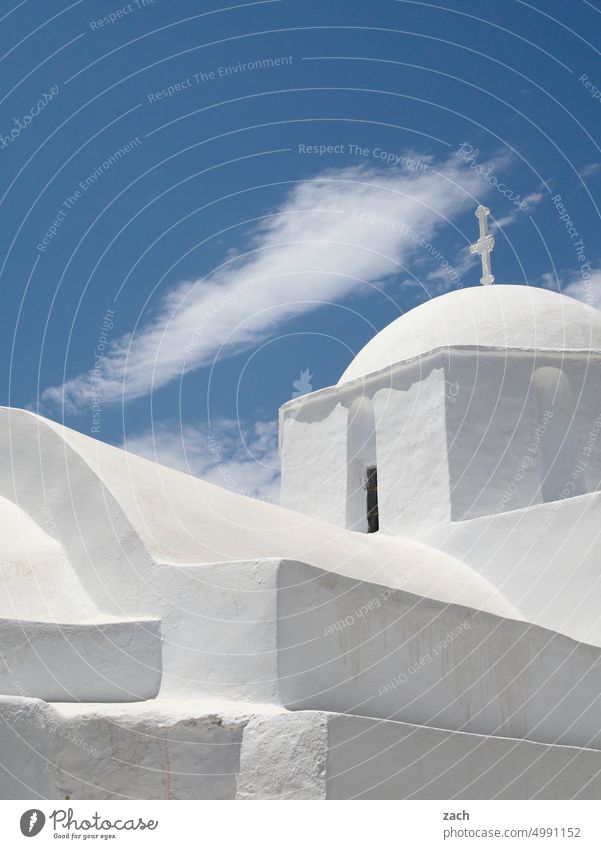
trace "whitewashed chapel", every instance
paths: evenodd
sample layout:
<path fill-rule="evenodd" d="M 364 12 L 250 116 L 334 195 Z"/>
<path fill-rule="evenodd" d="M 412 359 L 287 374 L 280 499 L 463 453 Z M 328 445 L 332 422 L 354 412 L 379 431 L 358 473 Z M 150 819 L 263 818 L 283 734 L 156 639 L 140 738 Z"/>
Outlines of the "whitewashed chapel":
<path fill-rule="evenodd" d="M 377 334 L 353 360 L 336 386 L 309 394 L 287 404 L 281 409 L 282 502 L 344 528 L 398 534 L 415 533 L 436 524 L 465 521 L 487 516 L 489 526 L 499 514 L 599 490 L 601 482 L 601 444 L 597 445 L 601 419 L 601 336 L 601 314 L 580 302 L 540 288 L 510 285 L 492 286 L 489 252 L 484 253 L 482 288 L 461 289 L 431 300 L 405 314 Z"/>
<path fill-rule="evenodd" d="M 280 410 L 282 507 L 252 500 L 98 442 L 24 410 L 0 410 L 0 796 L 53 798 L 599 798 L 601 789 L 601 313 L 571 298 L 530 286 L 493 285 L 486 208 L 479 207 L 480 238 L 472 250 L 482 256 L 482 286 L 451 292 L 409 311 L 375 336 L 353 360 L 335 386 L 293 399 Z"/>

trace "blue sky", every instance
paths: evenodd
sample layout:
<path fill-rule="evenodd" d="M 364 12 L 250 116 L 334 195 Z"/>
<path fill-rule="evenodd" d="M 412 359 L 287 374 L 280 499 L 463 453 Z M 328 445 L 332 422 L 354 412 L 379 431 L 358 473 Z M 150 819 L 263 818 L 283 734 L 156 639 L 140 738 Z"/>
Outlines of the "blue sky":
<path fill-rule="evenodd" d="M 372 335 L 414 305 L 460 286 L 479 285 L 480 265 L 466 250 L 478 234 L 474 210 L 480 201 L 491 208 L 496 241 L 492 267 L 498 283 L 543 284 L 594 304 L 601 303 L 599 220 L 601 85 L 601 6 L 589 0 L 421 3 L 404 0 L 291 0 L 230 4 L 158 0 L 65 3 L 27 0 L 2 4 L 0 16 L 1 109 L 0 118 L 2 279 L 1 404 L 34 409 L 77 430 L 190 471 L 247 494 L 277 499 L 276 409 L 296 393 L 331 385 Z"/>

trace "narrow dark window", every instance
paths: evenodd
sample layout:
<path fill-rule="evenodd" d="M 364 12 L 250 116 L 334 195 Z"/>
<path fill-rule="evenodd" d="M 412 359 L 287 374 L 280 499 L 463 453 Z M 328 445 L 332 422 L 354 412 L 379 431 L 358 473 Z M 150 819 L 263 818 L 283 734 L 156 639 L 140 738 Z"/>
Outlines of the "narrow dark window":
<path fill-rule="evenodd" d="M 377 475 L 377 466 L 368 466 L 366 479 L 367 501 L 367 511 L 368 533 L 373 533 L 379 530 L 378 492 Z"/>

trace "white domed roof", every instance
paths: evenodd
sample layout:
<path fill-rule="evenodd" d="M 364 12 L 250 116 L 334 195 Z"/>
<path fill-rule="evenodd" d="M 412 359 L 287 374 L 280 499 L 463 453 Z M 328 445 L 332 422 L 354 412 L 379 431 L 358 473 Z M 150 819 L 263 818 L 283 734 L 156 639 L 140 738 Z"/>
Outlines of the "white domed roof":
<path fill-rule="evenodd" d="M 509 348 L 575 350 L 590 349 L 601 350 L 601 312 L 574 299 L 545 289 L 521 285 L 493 285 L 457 290 L 435 298 L 411 310 L 394 321 L 374 337 L 357 355 L 340 378 L 339 385 L 441 347 L 454 346 L 481 346 Z"/>

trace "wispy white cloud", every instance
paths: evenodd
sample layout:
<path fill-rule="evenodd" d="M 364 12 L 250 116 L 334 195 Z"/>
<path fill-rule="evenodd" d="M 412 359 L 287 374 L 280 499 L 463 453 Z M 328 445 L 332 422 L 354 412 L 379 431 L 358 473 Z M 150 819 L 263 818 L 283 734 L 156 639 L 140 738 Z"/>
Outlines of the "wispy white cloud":
<path fill-rule="evenodd" d="M 506 228 L 514 224 L 525 220 L 524 216 L 532 212 L 535 207 L 546 197 L 542 192 L 538 191 L 530 194 L 524 197 L 523 201 L 527 206 L 527 211 L 514 207 L 506 216 L 493 220 L 492 227 L 493 232 L 499 230 Z"/>
<path fill-rule="evenodd" d="M 327 171 L 315 179 L 297 184 L 278 209 L 253 232 L 249 249 L 244 253 L 231 255 L 224 264 L 202 279 L 181 283 L 161 299 L 136 332 L 118 338 L 106 353 L 95 376 L 88 371 L 43 392 L 41 402 L 54 408 L 63 404 L 70 413 L 83 410 L 95 393 L 103 404 L 141 397 L 196 368 L 264 338 L 288 318 L 354 293 L 363 293 L 401 271 L 421 249 L 415 233 L 430 240 L 438 229 L 490 190 L 478 174 L 453 157 L 439 166 L 413 172 L 392 168 L 377 171 L 363 166 Z"/>
<path fill-rule="evenodd" d="M 584 279 L 581 275 L 575 276 L 563 289 L 564 294 L 582 301 L 598 309 L 601 309 L 601 267 L 592 269 L 589 279 Z"/>
<path fill-rule="evenodd" d="M 601 169 L 601 163 L 595 162 L 596 163 L 591 163 L 581 169 L 578 173 L 581 179 L 585 180 L 598 173 Z"/>
<path fill-rule="evenodd" d="M 177 423 L 167 422 L 129 438 L 121 445 L 125 449 L 153 461 L 199 477 L 237 493 L 279 504 L 280 481 L 277 428 L 277 422 L 262 421 L 248 427 L 240 426 L 238 422 L 229 419 L 217 421 L 213 427 L 178 427 Z"/>
<path fill-rule="evenodd" d="M 581 301 L 597 309 L 601 309 L 601 267 L 592 267 L 589 273 L 587 269 L 586 276 L 578 272 L 572 272 L 561 275 L 559 281 L 556 275 L 548 273 L 541 276 L 541 285 L 553 291 L 559 291 L 563 294 Z"/>

